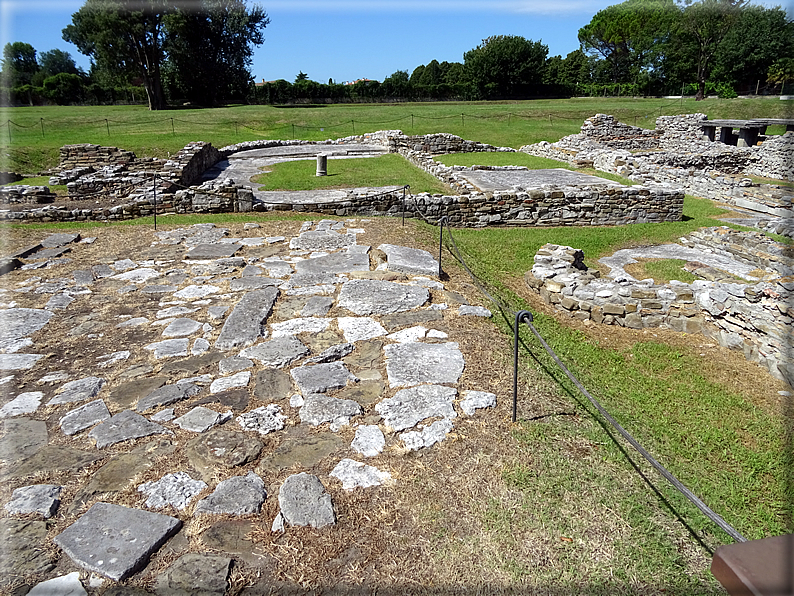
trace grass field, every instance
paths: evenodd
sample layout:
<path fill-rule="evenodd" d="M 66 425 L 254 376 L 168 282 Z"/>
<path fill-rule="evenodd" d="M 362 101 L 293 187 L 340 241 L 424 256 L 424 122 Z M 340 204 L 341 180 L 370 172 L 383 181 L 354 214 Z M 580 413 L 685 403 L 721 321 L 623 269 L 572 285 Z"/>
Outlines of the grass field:
<path fill-rule="evenodd" d="M 516 148 L 543 140 L 554 141 L 566 135 L 578 132 L 583 120 L 597 113 L 609 113 L 630 124 L 653 129 L 658 115 L 702 112 L 712 118 L 790 117 L 791 105 L 776 98 L 730 100 L 710 99 L 705 101 L 660 99 L 594 98 L 513 102 L 466 102 L 333 105 L 303 108 L 266 106 L 242 106 L 202 110 L 186 109 L 152 112 L 141 106 L 30 107 L 4 108 L 0 112 L 0 171 L 9 170 L 27 174 L 57 165 L 59 146 L 74 143 L 90 143 L 115 146 L 134 151 L 139 156 L 168 157 L 193 140 L 211 141 L 216 148 L 237 142 L 267 138 L 321 140 L 386 129 L 401 129 L 407 134 L 450 133 L 481 142 Z"/>

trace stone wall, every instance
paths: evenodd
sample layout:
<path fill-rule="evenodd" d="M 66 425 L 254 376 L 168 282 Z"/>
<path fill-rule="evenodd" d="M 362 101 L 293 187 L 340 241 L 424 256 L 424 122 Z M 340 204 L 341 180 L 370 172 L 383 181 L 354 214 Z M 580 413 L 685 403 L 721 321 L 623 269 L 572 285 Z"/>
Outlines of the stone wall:
<path fill-rule="evenodd" d="M 632 152 L 608 147 L 580 133 L 566 137 L 555 143 L 542 142 L 522 147 L 522 152 L 567 162 L 576 165 L 590 165 L 597 170 L 614 173 L 644 184 L 653 183 L 669 184 L 682 188 L 687 194 L 722 201 L 752 210 L 782 217 L 794 217 L 791 203 L 793 192 L 783 187 L 753 183 L 746 175 L 774 174 L 778 177 L 794 177 L 794 163 L 791 152 L 794 148 L 794 133 L 767 140 L 761 146 L 742 148 L 715 142 L 703 141 L 701 125 L 705 118 L 701 113 L 683 116 L 666 116 L 657 118 L 657 130 L 662 132 L 660 144 L 662 151 Z"/>
<path fill-rule="evenodd" d="M 586 138 L 603 144 L 614 149 L 634 150 L 643 149 L 657 149 L 660 144 L 660 132 L 656 130 L 650 130 L 619 122 L 611 115 L 598 114 L 585 120 L 581 128 L 581 134 Z"/>
<path fill-rule="evenodd" d="M 745 357 L 766 367 L 773 376 L 794 385 L 794 338 L 791 331 L 794 314 L 791 301 L 794 296 L 794 277 L 782 277 L 773 282 L 763 282 L 753 285 L 699 280 L 689 284 L 674 281 L 664 285 L 627 279 L 615 280 L 601 279 L 598 270 L 592 271 L 583 265 L 584 253 L 571 247 L 546 244 L 537 252 L 532 270 L 525 275 L 525 282 L 547 303 L 577 319 L 638 329 L 660 327 L 688 333 L 700 333 L 718 342 L 722 346 L 743 351 Z"/>
<path fill-rule="evenodd" d="M 15 185 L 0 187 L 0 204 L 32 204 L 51 203 L 56 197 L 47 186 Z"/>
<path fill-rule="evenodd" d="M 106 165 L 116 165 L 132 163 L 135 159 L 135 155 L 132 151 L 127 151 L 114 147 L 108 147 L 90 144 L 74 144 L 60 147 L 59 170 L 66 170 L 84 167 L 94 167 Z"/>

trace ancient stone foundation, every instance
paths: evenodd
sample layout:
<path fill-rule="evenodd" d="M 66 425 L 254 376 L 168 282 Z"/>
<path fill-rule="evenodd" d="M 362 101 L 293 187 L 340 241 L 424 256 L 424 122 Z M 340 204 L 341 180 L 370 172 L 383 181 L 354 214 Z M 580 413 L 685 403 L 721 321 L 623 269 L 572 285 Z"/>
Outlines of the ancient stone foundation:
<path fill-rule="evenodd" d="M 583 263 L 584 253 L 571 247 L 546 244 L 536 254 L 532 270 L 525 275 L 526 284 L 539 294 L 545 302 L 579 320 L 638 329 L 660 327 L 682 332 L 702 334 L 716 341 L 722 346 L 743 351 L 745 357 L 766 367 L 773 376 L 794 385 L 794 337 L 791 333 L 794 310 L 790 305 L 794 294 L 794 277 L 786 276 L 755 284 L 729 283 L 699 280 L 690 284 L 674 281 L 660 286 L 651 280 L 638 281 L 631 278 L 601 279 L 599 270 L 589 270 Z M 789 271 L 793 263 L 790 255 L 765 253 L 761 247 L 760 234 L 729 231 L 724 227 L 701 232 L 689 240 L 692 246 L 713 246 L 723 251 L 728 244 L 732 256 L 760 264 L 773 263 Z"/>

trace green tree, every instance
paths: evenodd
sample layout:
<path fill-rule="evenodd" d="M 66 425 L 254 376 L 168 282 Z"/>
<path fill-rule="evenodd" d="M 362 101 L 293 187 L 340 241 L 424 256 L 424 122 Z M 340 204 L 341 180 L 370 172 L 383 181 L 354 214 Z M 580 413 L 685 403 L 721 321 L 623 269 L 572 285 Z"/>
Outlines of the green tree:
<path fill-rule="evenodd" d="M 442 75 L 440 66 L 438 61 L 434 59 L 426 65 L 418 81 L 418 85 L 426 86 L 437 85 L 442 82 Z"/>
<path fill-rule="evenodd" d="M 383 97 L 392 98 L 399 98 L 406 97 L 409 93 L 409 82 L 410 78 L 406 70 L 399 70 L 385 78 L 380 87 L 380 91 Z"/>
<path fill-rule="evenodd" d="M 65 105 L 82 102 L 84 90 L 83 78 L 76 74 L 62 72 L 47 78 L 43 81 L 43 93 L 45 97 L 53 101 L 59 105 Z"/>
<path fill-rule="evenodd" d="M 299 71 L 298 75 L 296 77 L 294 82 L 296 83 L 309 80 L 308 76 L 307 74 L 302 72 L 303 71 Z"/>
<path fill-rule="evenodd" d="M 700 0 L 696 2 L 683 0 L 683 9 L 676 37 L 676 43 L 680 47 L 679 56 L 690 55 L 690 62 L 695 73 L 697 89 L 696 100 L 704 100 L 706 93 L 706 83 L 710 76 L 715 64 L 715 57 L 724 38 L 740 19 L 742 11 L 748 0 Z"/>
<path fill-rule="evenodd" d="M 194 0 L 188 8 L 183 6 L 164 17 L 165 31 L 163 45 L 166 59 L 163 70 L 166 84 L 170 95 L 180 97 L 201 105 L 213 106 L 230 99 L 241 100 L 247 96 L 253 80 L 250 70 L 253 47 L 264 42 L 263 31 L 269 22 L 267 15 L 258 5 L 248 8 L 243 0 Z"/>
<path fill-rule="evenodd" d="M 84 76 L 85 73 L 78 67 L 70 54 L 59 49 L 54 49 L 49 51 L 41 53 L 38 57 L 39 71 L 33 76 L 33 83 L 38 86 L 42 86 L 45 79 L 62 73 Z"/>
<path fill-rule="evenodd" d="M 447 69 L 441 69 L 444 71 L 443 78 L 443 82 L 449 85 L 453 85 L 465 83 L 465 72 L 464 65 L 459 62 L 455 62 L 449 63 Z M 442 63 L 443 66 L 446 63 Z"/>
<path fill-rule="evenodd" d="M 423 74 L 426 67 L 423 65 L 418 65 L 413 71 L 409 79 L 410 85 L 414 87 L 420 84 L 420 80 Z"/>
<path fill-rule="evenodd" d="M 781 84 L 781 94 L 784 93 L 786 83 L 794 81 L 794 58 L 784 58 L 775 62 L 769 69 L 767 75 L 767 81 L 777 85 L 777 84 Z"/>
<path fill-rule="evenodd" d="M 31 44 L 22 42 L 6 43 L 3 49 L 2 72 L 2 77 L 3 85 L 12 88 L 21 86 L 31 84 L 34 75 L 38 72 L 39 68 L 36 58 L 36 51 Z"/>
<path fill-rule="evenodd" d="M 464 65 L 467 79 L 471 81 L 480 97 L 512 97 L 529 94 L 533 84 L 541 83 L 543 70 L 548 51 L 548 47 L 539 41 L 534 42 L 520 36 L 507 36 L 502 35 L 486 38 L 480 45 L 464 54 Z"/>
<path fill-rule="evenodd" d="M 794 23 L 782 8 L 766 8 L 762 6 L 747 6 L 740 14 L 735 24 L 726 34 L 715 55 L 715 63 L 711 78 L 715 81 L 724 81 L 745 92 L 754 92 L 761 82 L 765 82 L 768 69 L 779 59 L 787 57 L 794 58 Z"/>
<path fill-rule="evenodd" d="M 176 10 L 176 5 L 167 0 L 87 0 L 82 8 L 72 15 L 72 23 L 63 29 L 63 38 L 77 46 L 80 52 L 91 57 L 106 75 L 121 83 L 126 83 L 136 76 L 140 77 L 147 93 L 150 111 L 167 108 L 162 83 L 161 70 L 163 58 L 164 17 Z"/>
<path fill-rule="evenodd" d="M 663 51 L 671 31 L 680 14 L 673 0 L 628 0 L 599 11 L 590 22 L 579 30 L 578 37 L 583 51 L 607 61 L 610 82 L 635 82 L 641 70 L 654 68 Z"/>

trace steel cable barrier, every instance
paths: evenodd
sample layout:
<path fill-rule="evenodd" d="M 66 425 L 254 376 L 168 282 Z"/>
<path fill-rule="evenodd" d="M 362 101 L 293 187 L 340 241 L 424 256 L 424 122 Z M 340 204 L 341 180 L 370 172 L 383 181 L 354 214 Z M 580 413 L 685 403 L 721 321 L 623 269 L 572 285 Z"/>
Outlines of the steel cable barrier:
<path fill-rule="evenodd" d="M 509 315 L 513 320 L 514 348 L 514 372 L 512 421 L 517 422 L 519 332 L 521 323 L 525 324 L 537 339 L 541 346 L 568 378 L 616 431 L 658 472 L 678 491 L 707 517 L 737 542 L 747 542 L 746 538 L 709 507 L 648 452 L 604 407 L 584 386 L 568 368 L 541 335 L 533 324 L 534 317 L 531 312 L 524 310 L 517 311 L 490 292 L 472 271 L 463 257 L 455 239 L 447 217 L 442 215 L 436 222 L 439 227 L 439 277 L 442 273 L 441 259 L 444 236 L 444 228 L 451 245 L 450 252 L 466 272 L 470 279 L 483 295 L 505 314 Z M 425 221 L 432 224 L 432 220 L 428 219 L 418 208 L 418 203 L 414 202 L 414 206 Z"/>

